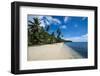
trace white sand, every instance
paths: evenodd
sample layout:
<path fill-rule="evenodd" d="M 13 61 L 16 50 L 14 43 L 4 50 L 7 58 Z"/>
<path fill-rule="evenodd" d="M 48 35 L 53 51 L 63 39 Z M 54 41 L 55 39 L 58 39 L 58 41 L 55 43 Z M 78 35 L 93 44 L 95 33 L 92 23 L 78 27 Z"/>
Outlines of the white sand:
<path fill-rule="evenodd" d="M 59 59 L 73 59 L 82 58 L 82 56 L 78 54 L 78 53 L 68 46 L 65 46 L 64 43 L 57 43 L 53 44 L 49 44 L 45 45 L 37 46 L 28 47 L 28 59 L 29 61 L 34 60 L 46 60 Z"/>

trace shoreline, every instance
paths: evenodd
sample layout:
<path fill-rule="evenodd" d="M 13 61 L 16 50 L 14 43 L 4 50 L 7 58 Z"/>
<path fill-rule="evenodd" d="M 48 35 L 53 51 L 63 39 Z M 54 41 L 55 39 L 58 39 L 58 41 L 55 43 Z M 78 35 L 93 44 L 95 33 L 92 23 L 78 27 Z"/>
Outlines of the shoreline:
<path fill-rule="evenodd" d="M 37 60 L 55 60 L 58 59 L 56 60 L 61 59 L 78 59 L 83 57 L 80 55 L 74 50 L 68 46 L 65 46 L 63 42 L 59 43 L 49 44 L 37 46 L 32 46 L 28 47 L 28 52 L 27 59 L 28 61 Z"/>
<path fill-rule="evenodd" d="M 59 43 L 65 43 L 63 42 L 58 42 L 56 43 L 51 43 L 45 44 L 35 45 L 29 46 L 27 47 L 31 47 L 42 46 L 47 45 L 51 45 Z"/>

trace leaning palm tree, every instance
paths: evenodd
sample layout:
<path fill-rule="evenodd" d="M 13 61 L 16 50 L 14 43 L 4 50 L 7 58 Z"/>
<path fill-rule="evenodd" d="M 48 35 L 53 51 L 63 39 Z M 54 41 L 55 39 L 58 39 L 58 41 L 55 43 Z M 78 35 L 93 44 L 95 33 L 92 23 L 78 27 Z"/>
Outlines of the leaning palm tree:
<path fill-rule="evenodd" d="M 35 18 L 34 16 L 33 21 L 29 21 L 31 20 L 27 21 L 31 24 L 27 25 L 30 27 L 32 32 L 39 32 L 40 28 L 39 24 L 40 25 L 41 24 L 38 18 L 36 16 Z"/>
<path fill-rule="evenodd" d="M 40 25 L 39 27 L 40 23 L 40 22 L 38 18 L 36 17 L 34 17 L 32 22 L 31 20 L 27 21 L 29 22 L 28 27 L 28 35 L 31 35 L 29 37 L 29 41 L 33 44 L 39 43 L 40 39 L 39 41 L 39 33 L 41 29 Z"/>
<path fill-rule="evenodd" d="M 57 38 L 60 38 L 61 34 L 61 31 L 59 27 L 57 30 Z"/>
<path fill-rule="evenodd" d="M 49 25 L 46 25 L 45 28 L 47 32 L 49 31 L 50 27 Z"/>

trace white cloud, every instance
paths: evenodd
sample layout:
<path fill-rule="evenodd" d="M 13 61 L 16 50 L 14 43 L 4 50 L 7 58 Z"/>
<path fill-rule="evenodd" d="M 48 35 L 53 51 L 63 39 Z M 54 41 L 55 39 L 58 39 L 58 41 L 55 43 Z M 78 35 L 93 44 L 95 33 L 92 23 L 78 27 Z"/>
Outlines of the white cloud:
<path fill-rule="evenodd" d="M 74 42 L 87 42 L 88 36 L 87 34 L 83 35 L 79 36 L 81 37 L 72 37 L 65 40 L 72 40 Z"/>
<path fill-rule="evenodd" d="M 48 21 L 46 20 L 44 21 L 46 25 L 50 25 L 51 23 Z"/>
<path fill-rule="evenodd" d="M 56 24 L 61 24 L 61 21 L 59 19 L 51 17 L 52 16 L 46 16 L 45 19 L 46 17 L 46 21 L 50 23 L 51 25 L 51 23 Z"/>
<path fill-rule="evenodd" d="M 50 16 L 45 16 L 45 19 L 48 21 L 52 21 L 52 17 Z"/>
<path fill-rule="evenodd" d="M 44 16 L 43 22 L 44 21 L 46 25 L 51 25 L 52 21 L 52 17 L 50 16 Z"/>
<path fill-rule="evenodd" d="M 42 20 L 44 16 L 36 16 L 41 20 Z"/>
<path fill-rule="evenodd" d="M 41 22 L 40 26 L 45 27 L 45 24 L 43 20 L 41 21 L 39 22 Z"/>
<path fill-rule="evenodd" d="M 52 21 L 58 24 L 61 24 L 60 20 L 56 18 L 51 19 L 54 20 Z"/>
<path fill-rule="evenodd" d="M 64 22 L 67 23 L 67 22 L 69 19 L 70 18 L 66 16 L 64 19 Z"/>
<path fill-rule="evenodd" d="M 41 26 L 45 27 L 46 25 L 57 24 L 61 24 L 61 21 L 59 19 L 51 17 L 52 16 L 31 16 L 30 15 L 29 20 L 31 20 L 33 19 L 31 18 L 38 17 L 41 23 L 40 26 Z"/>
<path fill-rule="evenodd" d="M 61 27 L 62 29 L 66 29 L 67 28 L 66 25 L 62 25 Z"/>
<path fill-rule="evenodd" d="M 50 25 L 51 23 L 52 17 L 50 16 L 38 16 L 38 19 L 39 17 L 41 24 L 39 25 L 45 27 L 46 25 Z"/>

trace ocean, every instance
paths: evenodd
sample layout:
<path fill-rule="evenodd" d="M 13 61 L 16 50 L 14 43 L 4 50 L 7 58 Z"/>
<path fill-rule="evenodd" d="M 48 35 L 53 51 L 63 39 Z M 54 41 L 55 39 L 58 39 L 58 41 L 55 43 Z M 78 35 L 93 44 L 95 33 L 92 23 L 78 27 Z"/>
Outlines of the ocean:
<path fill-rule="evenodd" d="M 84 58 L 88 58 L 88 42 L 65 42 L 64 44 L 70 47 L 77 52 Z"/>

